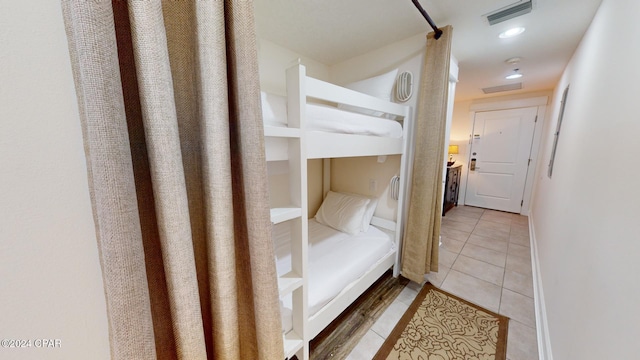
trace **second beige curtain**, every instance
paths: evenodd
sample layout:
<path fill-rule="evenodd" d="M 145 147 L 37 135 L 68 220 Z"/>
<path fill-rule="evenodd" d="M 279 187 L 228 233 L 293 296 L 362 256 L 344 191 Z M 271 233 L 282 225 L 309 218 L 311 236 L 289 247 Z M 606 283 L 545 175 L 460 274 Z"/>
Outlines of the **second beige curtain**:
<path fill-rule="evenodd" d="M 402 275 L 418 283 L 424 282 L 424 275 L 432 271 L 438 271 L 438 252 L 442 207 L 442 184 L 444 156 L 444 141 L 446 125 L 452 31 L 451 25 L 441 28 L 443 34 L 437 41 L 434 33 L 428 33 L 425 59 L 421 77 L 420 95 L 414 129 L 415 147 L 408 215 L 402 250 Z"/>
<path fill-rule="evenodd" d="M 282 359 L 283 354 L 276 273 L 271 238 L 256 48 L 253 19 L 253 4 L 249 1 L 106 1 L 62 0 L 81 116 L 91 195 L 106 296 L 112 359 Z"/>

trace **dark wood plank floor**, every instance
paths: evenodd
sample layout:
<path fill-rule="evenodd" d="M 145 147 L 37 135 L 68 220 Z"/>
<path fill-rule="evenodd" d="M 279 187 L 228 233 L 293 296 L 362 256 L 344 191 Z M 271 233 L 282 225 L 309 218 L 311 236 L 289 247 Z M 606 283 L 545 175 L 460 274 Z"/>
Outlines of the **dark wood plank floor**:
<path fill-rule="evenodd" d="M 336 319 L 315 338 L 310 343 L 310 359 L 316 360 L 329 359 L 345 359 L 360 340 L 398 295 L 409 281 L 403 277 L 394 278 L 391 271 L 388 271 Z"/>

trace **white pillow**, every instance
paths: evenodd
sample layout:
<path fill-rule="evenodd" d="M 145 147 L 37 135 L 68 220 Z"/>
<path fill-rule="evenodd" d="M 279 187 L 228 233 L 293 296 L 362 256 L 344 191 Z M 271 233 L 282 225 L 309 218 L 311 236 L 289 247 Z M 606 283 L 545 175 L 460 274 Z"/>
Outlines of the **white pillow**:
<path fill-rule="evenodd" d="M 362 231 L 364 232 L 368 231 L 369 227 L 371 223 L 371 220 L 375 212 L 378 202 L 378 198 L 369 198 L 369 202 L 366 208 L 364 215 L 363 214 Z"/>
<path fill-rule="evenodd" d="M 344 86 L 349 89 L 370 95 L 387 101 L 391 101 L 391 95 L 398 71 L 398 68 L 384 74 L 348 84 Z M 361 113 L 374 116 L 381 116 L 385 113 L 377 111 L 359 108 L 351 105 L 339 104 L 338 107 L 342 109 Z"/>
<path fill-rule="evenodd" d="M 354 236 L 362 230 L 363 218 L 370 200 L 366 198 L 329 191 L 321 206 L 314 217 L 320 223 Z"/>
<path fill-rule="evenodd" d="M 366 207 L 365 212 L 363 216 L 363 220 L 361 228 L 363 232 L 367 232 L 371 223 L 371 220 L 375 212 L 379 199 L 376 197 L 371 197 L 364 195 L 352 193 L 347 194 L 350 195 L 370 200 Z"/>

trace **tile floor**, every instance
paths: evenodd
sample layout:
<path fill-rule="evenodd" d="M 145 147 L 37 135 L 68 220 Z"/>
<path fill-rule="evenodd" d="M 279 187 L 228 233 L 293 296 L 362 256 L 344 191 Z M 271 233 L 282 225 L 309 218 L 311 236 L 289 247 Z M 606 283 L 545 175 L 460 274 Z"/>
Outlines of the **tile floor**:
<path fill-rule="evenodd" d="M 442 243 L 439 256 L 439 272 L 428 274 L 427 279 L 437 287 L 491 310 L 510 317 L 507 351 L 507 359 L 512 360 L 538 359 L 533 293 L 532 272 L 527 217 L 508 213 L 471 207 L 459 206 L 447 212 L 442 221 Z M 346 359 L 357 360 L 368 360 L 372 358 L 411 303 L 419 291 L 419 285 L 411 281 L 366 334 Z"/>

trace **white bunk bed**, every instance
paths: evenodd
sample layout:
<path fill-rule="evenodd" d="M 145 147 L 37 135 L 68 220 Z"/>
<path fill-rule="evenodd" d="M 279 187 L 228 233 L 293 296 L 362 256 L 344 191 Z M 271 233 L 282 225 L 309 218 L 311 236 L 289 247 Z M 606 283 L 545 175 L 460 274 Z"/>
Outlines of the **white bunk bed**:
<path fill-rule="evenodd" d="M 297 65 L 287 70 L 286 122 L 278 119 L 274 122 L 267 119 L 270 115 L 265 114 L 265 137 L 267 161 L 289 161 L 289 171 L 290 205 L 271 209 L 271 220 L 274 225 L 286 223 L 287 253 L 280 253 L 278 265 L 279 275 L 278 283 L 280 296 L 288 304 L 284 308 L 291 311 L 291 321 L 284 336 L 285 358 L 290 358 L 295 354 L 301 360 L 307 360 L 309 356 L 309 341 L 341 313 L 383 274 L 392 267 L 396 276 L 399 272 L 399 264 L 402 218 L 399 210 L 396 222 L 373 217 L 371 221 L 371 232 L 380 239 L 380 244 L 366 264 L 357 265 L 355 279 L 338 286 L 337 294 L 319 295 L 315 288 L 313 292 L 314 304 L 309 308 L 309 287 L 318 283 L 316 278 L 329 278 L 343 275 L 330 274 L 326 276 L 310 276 L 309 267 L 316 270 L 328 266 L 336 267 L 335 259 L 342 263 L 347 260 L 327 256 L 326 249 L 334 244 L 345 243 L 344 239 L 318 245 L 312 240 L 309 244 L 309 229 L 312 233 L 329 234 L 333 230 L 308 219 L 307 202 L 307 159 L 325 159 L 323 179 L 323 185 L 325 196 L 329 190 L 329 158 L 406 154 L 408 124 L 411 112 L 410 107 L 383 100 L 306 76 L 305 66 Z M 340 116 L 346 112 L 335 107 L 309 103 L 313 99 L 324 103 L 339 104 L 365 109 L 377 115 L 384 114 L 384 119 L 355 114 L 356 122 L 364 123 L 364 135 L 349 124 L 344 130 L 345 119 Z M 391 123 L 391 130 L 383 129 L 373 136 L 368 121 Z M 322 123 L 322 117 L 341 120 L 335 122 L 340 129 Z M 402 202 L 404 189 L 401 181 L 398 209 L 404 208 Z M 400 175 L 406 174 L 406 157 L 402 156 Z M 328 261 L 318 263 L 308 256 L 323 257 Z"/>

